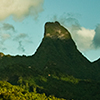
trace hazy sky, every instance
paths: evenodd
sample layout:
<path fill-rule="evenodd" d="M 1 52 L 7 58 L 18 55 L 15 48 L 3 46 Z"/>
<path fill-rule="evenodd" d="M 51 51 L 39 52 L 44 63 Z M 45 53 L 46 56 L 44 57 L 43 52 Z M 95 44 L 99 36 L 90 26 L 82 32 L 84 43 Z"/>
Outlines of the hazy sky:
<path fill-rule="evenodd" d="M 93 61 L 99 58 L 100 54 L 100 11 L 99 13 L 100 7 L 100 0 L 0 0 L 0 52 L 3 52 L 4 54 L 19 55 L 33 55 L 41 42 L 44 34 L 44 26 L 46 22 L 51 21 L 58 21 L 65 27 L 69 30 L 77 46 L 77 47 L 82 53 L 84 55 L 91 61 Z"/>

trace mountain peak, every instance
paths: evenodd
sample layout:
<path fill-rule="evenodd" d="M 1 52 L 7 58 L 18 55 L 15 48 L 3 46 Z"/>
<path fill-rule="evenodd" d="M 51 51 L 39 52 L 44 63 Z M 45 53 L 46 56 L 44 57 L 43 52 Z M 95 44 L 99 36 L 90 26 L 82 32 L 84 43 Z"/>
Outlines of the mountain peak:
<path fill-rule="evenodd" d="M 56 22 L 47 22 L 45 25 L 45 32 L 44 37 L 58 38 L 61 39 L 70 39 L 71 37 L 71 36 L 67 29 L 66 29 L 62 26 L 61 26 L 59 22 L 55 21 Z"/>

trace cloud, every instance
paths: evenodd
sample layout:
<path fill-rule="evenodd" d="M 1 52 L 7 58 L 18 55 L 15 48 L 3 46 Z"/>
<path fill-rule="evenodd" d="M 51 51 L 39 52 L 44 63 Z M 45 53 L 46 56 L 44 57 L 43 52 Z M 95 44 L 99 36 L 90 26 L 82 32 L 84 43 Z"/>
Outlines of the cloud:
<path fill-rule="evenodd" d="M 72 37 L 76 44 L 78 49 L 81 51 L 86 51 L 94 48 L 92 44 L 92 43 L 95 33 L 94 29 L 89 29 L 85 28 L 80 25 L 78 20 L 77 19 L 73 17 L 70 17 L 66 19 L 67 23 L 67 25 L 66 25 L 71 34 Z"/>
<path fill-rule="evenodd" d="M 17 49 L 17 52 L 20 52 L 21 54 L 24 53 L 22 54 L 26 53 L 27 47 L 26 49 L 26 45 L 29 45 L 33 43 L 31 39 L 30 40 L 30 36 L 29 36 L 25 33 L 18 33 L 16 29 L 15 31 L 15 27 L 12 25 L 8 23 L 1 23 L 0 26 L 0 49 L 2 52 L 6 52 L 4 51 L 8 52 L 10 50 L 10 52 L 14 52 L 15 53 Z M 11 51 L 9 48 L 12 48 Z"/>
<path fill-rule="evenodd" d="M 87 29 L 81 26 L 78 20 L 76 19 L 80 17 L 80 16 L 78 13 L 77 15 L 72 13 L 68 13 L 66 14 L 61 15 L 63 16 L 57 17 L 57 15 L 53 16 L 52 20 L 54 21 L 58 21 L 70 31 L 72 37 L 76 44 L 78 49 L 81 51 L 86 51 L 90 49 L 93 49 L 94 47 L 92 44 L 95 33 L 95 30 L 91 29 Z"/>
<path fill-rule="evenodd" d="M 16 41 L 24 39 L 28 37 L 28 35 L 24 33 L 21 33 L 17 35 L 13 40 L 17 40 Z"/>
<path fill-rule="evenodd" d="M 82 26 L 79 30 L 77 27 L 77 30 L 75 26 L 75 29 L 73 25 L 71 28 L 73 28 L 71 30 L 71 34 L 73 38 L 76 43 L 77 47 L 80 51 L 85 51 L 93 48 L 92 42 L 95 34 L 95 31 L 91 29 L 87 29 L 83 27 Z"/>
<path fill-rule="evenodd" d="M 95 30 L 95 35 L 93 41 L 93 45 L 96 47 L 94 48 L 99 48 L 100 46 L 100 24 L 98 24 Z"/>
<path fill-rule="evenodd" d="M 63 25 L 68 27 L 69 26 L 75 25 L 80 26 L 78 21 L 77 18 L 78 18 L 82 15 L 79 14 L 71 13 L 66 13 L 62 14 L 62 15 L 58 17 L 59 16 L 55 15 L 51 18 L 49 18 L 53 21 L 58 21 Z"/>
<path fill-rule="evenodd" d="M 2 29 L 6 31 L 9 30 L 13 30 L 11 31 L 15 32 L 15 30 L 14 26 L 8 23 L 4 23 Z"/>
<path fill-rule="evenodd" d="M 0 35 L 0 48 L 1 50 L 4 46 L 4 42 L 9 39 L 10 39 L 11 36 L 9 34 L 5 33 L 1 34 Z"/>
<path fill-rule="evenodd" d="M 92 49 L 96 49 L 100 48 L 100 24 L 97 25 L 95 30 L 93 29 L 87 29 L 85 28 L 74 24 L 74 26 L 73 24 L 70 28 L 69 26 L 69 29 L 73 38 L 77 45 L 79 50 L 84 51 Z"/>
<path fill-rule="evenodd" d="M 15 49 L 22 53 L 25 53 L 25 47 L 26 43 L 28 46 L 30 42 L 31 43 L 33 42 L 31 41 L 29 36 L 25 33 L 19 33 L 16 31 L 14 26 L 8 23 L 4 23 L 2 24 L 1 22 L 0 27 L 0 49 L 2 52 L 10 50 L 9 49 L 9 47 L 13 49 L 14 49 L 17 48 Z M 15 45 L 17 46 L 12 46 Z M 14 52 L 13 50 L 11 51 Z"/>
<path fill-rule="evenodd" d="M 0 0 L 0 20 L 3 20 L 10 16 L 13 16 L 14 19 L 21 19 L 25 18 L 25 17 L 30 15 L 36 17 L 37 17 L 38 13 L 41 13 L 39 12 L 43 11 L 43 7 L 42 7 L 44 0 Z"/>
<path fill-rule="evenodd" d="M 0 24 L 0 47 L 1 45 L 0 49 L 2 47 L 4 47 L 4 42 L 7 40 L 11 39 L 12 35 L 13 32 L 14 34 L 15 30 L 14 26 L 8 23 L 2 23 L 4 24 Z"/>
<path fill-rule="evenodd" d="M 16 36 L 15 37 L 13 40 L 14 41 L 17 43 L 18 43 L 18 47 L 17 48 L 20 52 L 25 53 L 25 49 L 26 51 L 25 46 L 30 44 L 33 43 L 30 39 L 30 38 L 27 34 L 23 33 L 21 33 Z"/>
<path fill-rule="evenodd" d="M 3 33 L 3 34 L 0 35 L 0 36 L 2 40 L 6 40 L 10 38 L 10 34 Z"/>
<path fill-rule="evenodd" d="M 10 29 L 10 27 L 8 28 L 6 27 L 11 25 L 8 24 L 7 26 L 6 24 L 0 27 L 0 44 L 1 48 L 4 44 L 5 41 L 11 38 L 11 34 L 10 36 L 9 32 L 6 31 Z M 1 45 L 2 45 L 2 46 L 1 46 Z"/>
<path fill-rule="evenodd" d="M 76 44 L 78 49 L 83 52 L 91 49 L 95 49 L 95 45 L 96 47 L 99 46 L 100 40 L 100 25 L 97 26 L 96 30 L 92 29 L 87 29 L 84 27 L 82 27 L 77 19 L 77 18 L 79 19 L 81 15 L 80 14 L 66 13 L 68 14 L 64 14 L 59 17 L 57 15 L 53 16 L 54 17 L 50 20 L 54 21 L 58 21 L 70 31 L 72 37 Z M 94 45 L 93 43 L 94 40 Z"/>
<path fill-rule="evenodd" d="M 5 41 L 7 40 L 11 37 L 10 34 L 4 33 L 2 34 L 0 34 L 0 50 L 5 50 L 6 48 L 4 44 Z"/>
<path fill-rule="evenodd" d="M 19 41 L 19 43 L 18 50 L 22 51 L 24 54 L 25 50 L 23 44 L 22 46 L 22 41 Z"/>

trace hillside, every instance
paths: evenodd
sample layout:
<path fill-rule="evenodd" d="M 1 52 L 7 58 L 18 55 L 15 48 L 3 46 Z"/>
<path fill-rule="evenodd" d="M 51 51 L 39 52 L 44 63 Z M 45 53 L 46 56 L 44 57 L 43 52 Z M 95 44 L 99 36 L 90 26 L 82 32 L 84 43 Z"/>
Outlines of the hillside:
<path fill-rule="evenodd" d="M 38 67 L 43 70 L 44 69 L 47 67 L 48 67 L 48 70 L 53 69 L 54 71 L 57 70 L 61 71 L 63 73 L 67 73 L 69 75 L 73 75 L 74 77 L 81 78 L 85 79 L 88 78 L 92 79 L 94 77 L 92 76 L 93 72 L 92 73 L 93 68 L 91 62 L 90 62 L 78 51 L 76 46 L 73 40 L 72 39 L 70 34 L 67 29 L 66 29 L 57 22 L 53 23 L 51 22 L 49 22 L 45 24 L 45 30 L 44 37 L 41 44 L 37 50 L 34 56 L 32 57 L 36 60 L 34 61 L 38 61 L 38 63 L 34 64 L 37 68 Z"/>
<path fill-rule="evenodd" d="M 19 86 L 29 92 L 34 92 L 34 88 L 39 93 L 45 93 L 46 96 L 54 95 L 54 96 L 68 100 L 74 99 L 75 100 L 94 100 L 95 98 L 100 99 L 99 92 L 100 94 L 100 83 L 99 78 L 100 80 L 100 74 L 99 69 L 100 71 L 99 64 L 99 60 L 96 62 L 92 63 L 87 60 L 77 49 L 76 45 L 72 39 L 70 34 L 67 29 L 66 29 L 58 22 L 47 22 L 45 25 L 44 30 L 45 30 L 44 34 L 44 38 L 43 38 L 41 43 L 36 52 L 34 55 L 28 57 L 24 56 L 15 56 L 5 55 L 2 53 L 0 53 L 0 80 L 10 82 L 11 84 Z"/>

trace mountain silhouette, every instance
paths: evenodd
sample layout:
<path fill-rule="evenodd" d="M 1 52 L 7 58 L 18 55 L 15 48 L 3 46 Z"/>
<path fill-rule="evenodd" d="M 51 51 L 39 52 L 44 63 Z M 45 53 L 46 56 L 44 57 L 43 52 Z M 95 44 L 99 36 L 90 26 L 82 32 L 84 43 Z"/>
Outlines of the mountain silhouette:
<path fill-rule="evenodd" d="M 96 60 L 98 61 L 92 62 L 88 61 L 77 48 L 77 47 L 70 34 L 68 30 L 62 26 L 59 22 L 55 21 L 57 22 L 47 22 L 44 27 L 44 36 L 40 45 L 33 56 L 18 56 L 5 55 L 2 53 L 0 53 L 0 80 L 2 81 L 6 81 L 14 85 L 17 85 L 26 90 L 30 92 L 33 92 L 33 90 L 37 91 L 39 93 L 45 93 L 47 96 L 52 95 L 69 100 L 75 99 L 76 100 L 93 100 L 96 98 L 100 99 L 100 97 L 98 93 L 100 93 L 100 81 L 99 83 L 100 75 L 100 66 L 99 68 L 100 63 L 100 59 Z M 0 98 L 4 98 L 2 97 L 9 94 L 9 93 L 6 94 L 2 89 L 3 93 L 4 94 L 0 94 Z M 0 82 L 1 83 L 5 83 L 6 88 L 10 86 L 8 83 L 4 82 Z M 22 91 L 20 92 L 24 95 L 26 93 L 22 93 Z M 0 85 L 1 86 L 0 88 L 5 85 Z M 13 90 L 11 93 L 14 94 Z"/>
<path fill-rule="evenodd" d="M 15 56 L 5 55 L 2 53 L 0 53 L 0 65 L 2 70 L 9 69 L 11 65 L 12 66 L 15 66 L 13 67 L 11 67 L 12 71 L 16 65 L 17 66 L 23 66 L 24 69 L 26 65 L 27 69 L 29 65 L 31 68 L 38 69 L 42 71 L 44 71 L 53 74 L 57 72 L 60 73 L 64 73 L 70 75 L 72 75 L 77 78 L 86 79 L 98 79 L 98 77 L 99 77 L 97 72 L 99 68 L 98 63 L 99 61 L 95 63 L 92 63 L 85 58 L 78 50 L 76 46 L 74 41 L 73 41 L 71 36 L 68 30 L 63 27 L 60 23 L 56 21 L 57 22 L 47 22 L 45 25 L 44 30 L 45 30 L 44 34 L 44 38 L 43 38 L 41 43 L 34 55 L 28 57 L 24 56 Z"/>
<path fill-rule="evenodd" d="M 50 71 L 50 69 L 54 70 L 54 71 L 58 70 L 63 73 L 67 73 L 68 75 L 72 75 L 78 78 L 93 78 L 93 74 L 91 70 L 93 70 L 92 63 L 89 61 L 78 51 L 74 41 L 73 41 L 71 36 L 68 30 L 66 29 L 62 26 L 61 26 L 59 22 L 47 22 L 45 25 L 45 30 L 44 37 L 41 44 L 40 45 L 35 54 L 34 56 L 33 54 L 33 58 L 37 61 L 37 64 L 33 64 L 37 66 L 35 67 L 39 67 L 42 70 L 46 68 Z"/>

